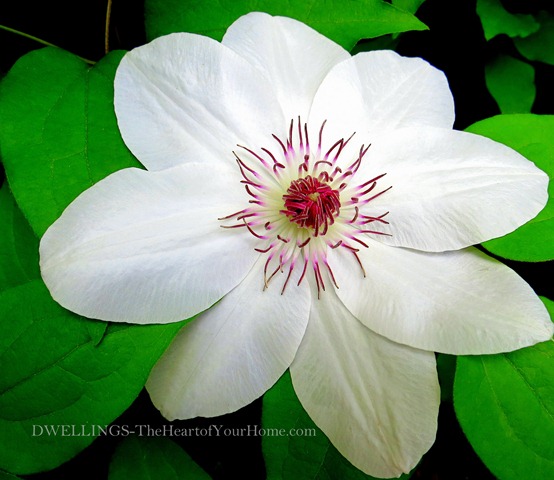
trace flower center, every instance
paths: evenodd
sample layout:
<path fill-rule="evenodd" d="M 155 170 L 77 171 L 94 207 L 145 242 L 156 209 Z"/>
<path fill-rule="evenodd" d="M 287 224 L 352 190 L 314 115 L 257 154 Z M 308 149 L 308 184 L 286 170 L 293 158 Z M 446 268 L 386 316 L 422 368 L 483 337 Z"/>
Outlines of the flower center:
<path fill-rule="evenodd" d="M 234 153 L 248 199 L 246 208 L 218 220 L 225 221 L 234 219 L 237 223 L 221 227 L 232 229 L 244 228 L 259 241 L 259 246 L 254 249 L 267 257 L 263 271 L 264 290 L 277 274 L 282 273 L 286 275 L 282 288 L 283 294 L 294 270 L 299 272 L 298 286 L 302 283 L 309 266 L 312 270 L 318 293 L 325 290 L 328 281 L 338 288 L 329 260 L 330 252 L 339 248 L 348 254 L 353 255 L 365 278 L 365 271 L 358 253 L 362 247 L 368 249 L 371 236 L 390 235 L 387 230 L 389 222 L 384 219 L 389 212 L 375 213 L 370 203 L 393 187 L 381 188 L 377 187 L 385 173 L 359 181 L 360 168 L 370 146 L 362 144 L 357 154 L 345 155 L 346 148 L 353 137 L 339 139 L 326 150 L 323 146 L 323 132 L 326 122 L 322 123 L 316 144 L 310 144 L 307 124 L 302 124 L 299 118 L 297 123 L 291 121 L 287 138 L 282 139 L 275 134 L 271 135 L 278 145 L 277 152 L 265 147 L 257 152 L 245 146 L 238 145 L 242 152 L 240 156 Z"/>
<path fill-rule="evenodd" d="M 340 211 L 340 196 L 339 191 L 332 188 L 327 184 L 320 181 L 310 175 L 303 178 L 293 180 L 283 197 L 285 207 L 281 212 L 289 218 L 289 220 L 295 223 L 301 227 L 313 230 L 313 236 L 325 235 L 329 226 L 333 224 L 335 217 L 339 215 Z"/>

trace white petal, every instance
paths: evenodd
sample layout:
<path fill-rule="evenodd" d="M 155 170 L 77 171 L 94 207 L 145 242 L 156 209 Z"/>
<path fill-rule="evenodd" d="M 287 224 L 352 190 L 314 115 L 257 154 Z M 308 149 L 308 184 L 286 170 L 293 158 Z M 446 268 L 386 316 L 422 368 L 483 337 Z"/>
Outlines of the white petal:
<path fill-rule="evenodd" d="M 341 47 L 301 22 L 286 17 L 273 17 L 264 13 L 254 12 L 242 17 L 232 24 L 221 42 L 235 51 L 250 62 L 254 66 L 270 81 L 288 119 L 295 119 L 299 116 L 306 120 L 315 93 L 324 78 L 332 67 L 341 61 L 350 58 L 349 54 Z"/>
<path fill-rule="evenodd" d="M 42 276 L 54 299 L 63 306 L 84 316 L 106 320 L 136 323 L 167 323 L 187 318 L 207 308 L 238 284 L 252 267 L 258 255 L 254 250 L 253 237 L 243 229 L 223 229 L 218 219 L 243 207 L 247 196 L 235 176 L 236 172 L 222 167 L 210 167 L 198 164 L 189 164 L 158 172 L 128 169 L 117 172 L 92 187 L 77 198 L 43 236 L 40 246 Z"/>
<path fill-rule="evenodd" d="M 374 51 L 359 54 L 335 66 L 324 80 L 315 97 L 310 118 L 311 125 L 320 125 L 323 120 L 327 120 L 326 130 L 336 132 L 332 136 L 338 139 L 356 132 L 357 143 L 371 143 L 377 134 L 408 126 L 423 125 L 451 128 L 454 121 L 454 106 L 452 96 L 444 74 L 420 58 L 409 58 L 401 56 L 392 51 Z"/>
<path fill-rule="evenodd" d="M 427 128 L 409 128 L 377 138 L 368 151 L 356 178 L 359 182 L 386 172 L 379 185 L 393 188 L 368 204 L 373 214 L 390 211 L 386 218 L 391 224 L 384 229 L 379 223 L 371 226 L 389 232 L 392 236 L 379 236 L 378 240 L 388 244 L 428 251 L 440 251 L 458 249 L 509 233 L 538 214 L 548 199 L 548 176 L 520 154 L 504 145 L 474 134 L 443 129 Z"/>
<path fill-rule="evenodd" d="M 270 85 L 248 62 L 228 48 L 209 38 L 191 34 L 181 33 L 161 37 L 126 54 L 120 64 L 115 77 L 115 108 L 121 133 L 126 144 L 142 163 L 150 170 L 157 170 L 188 162 L 208 161 L 235 162 L 232 153 L 238 143 L 257 149 L 260 139 L 271 139 L 271 133 L 282 134 L 287 125 Z"/>
<path fill-rule="evenodd" d="M 183 328 L 154 368 L 146 385 L 154 404 L 167 419 L 217 416 L 234 411 L 250 403 L 260 396 L 275 383 L 289 366 L 293 359 L 305 331 L 309 316 L 310 292 L 306 285 L 289 287 L 283 296 L 278 285 L 272 284 L 263 292 L 263 267 L 266 259 L 262 257 L 243 282 L 209 310 Z"/>
<path fill-rule="evenodd" d="M 339 286 L 338 295 L 353 315 L 374 331 L 394 341 L 422 349 L 458 355 L 496 353 L 514 350 L 550 339 L 553 333 L 553 325 L 543 304 L 528 284 L 509 268 L 474 248 L 444 253 L 427 253 L 370 242 L 367 249 L 363 248 L 357 253 L 368 276 L 361 279 L 360 268 L 351 254 L 332 252 L 330 262 Z"/>
<path fill-rule="evenodd" d="M 349 313 L 332 290 L 323 293 L 320 300 L 313 303 L 307 330 L 291 368 L 292 381 L 299 399 L 310 416 L 329 438 L 335 447 L 354 465 L 370 475 L 389 478 L 411 470 L 434 442 L 440 396 L 434 354 L 394 343 L 370 331 Z"/>

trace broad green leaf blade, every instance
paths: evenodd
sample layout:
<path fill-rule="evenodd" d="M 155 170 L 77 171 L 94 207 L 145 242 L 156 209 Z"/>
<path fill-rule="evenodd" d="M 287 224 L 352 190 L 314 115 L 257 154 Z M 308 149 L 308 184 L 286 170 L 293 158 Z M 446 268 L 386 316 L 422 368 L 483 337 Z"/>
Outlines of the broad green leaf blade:
<path fill-rule="evenodd" d="M 337 479 L 346 480 L 369 480 L 375 478 L 365 474 L 353 466 L 340 454 L 323 433 L 313 422 L 305 411 L 297 398 L 293 388 L 288 370 L 281 378 L 263 397 L 262 427 L 267 432 L 262 438 L 262 445 L 268 480 L 333 480 Z M 408 479 L 412 475 L 401 475 L 400 479 Z"/>
<path fill-rule="evenodd" d="M 526 37 L 537 31 L 541 25 L 530 15 L 518 14 L 512 14 L 505 10 L 500 0 L 477 0 L 477 12 L 481 20 L 486 40 L 490 40 L 497 35 L 501 34 L 505 34 L 511 37 Z"/>
<path fill-rule="evenodd" d="M 533 219 L 515 231 L 501 238 L 488 241 L 482 245 L 489 251 L 504 258 L 521 261 L 539 262 L 554 259 L 554 134 L 554 116 L 548 115 L 543 116 L 528 114 L 518 115 L 500 115 L 476 123 L 467 128 L 467 131 L 485 136 L 507 145 L 520 153 L 533 162 L 550 176 L 549 192 L 549 201 L 543 210 Z"/>
<path fill-rule="evenodd" d="M 415 14 L 419 7 L 423 4 L 425 0 L 392 0 L 392 4 L 397 7 L 408 12 Z"/>
<path fill-rule="evenodd" d="M 535 98 L 536 92 L 534 81 L 534 69 L 531 65 L 507 55 L 500 55 L 485 67 L 486 79 L 486 83 L 489 91 L 496 101 L 502 113 L 506 114 L 521 113 L 530 113 Z"/>
<path fill-rule="evenodd" d="M 349 50 L 362 38 L 371 38 L 390 33 L 403 32 L 411 30 L 423 30 L 428 28 L 411 14 L 381 0 L 330 0 L 311 2 L 300 0 L 293 0 L 285 2 L 276 2 L 272 0 L 145 0 L 145 16 L 147 36 L 151 39 L 174 32 L 191 32 L 211 37 L 217 40 L 221 40 L 227 28 L 239 17 L 252 11 L 260 11 L 275 15 L 292 17 L 305 23 Z"/>
<path fill-rule="evenodd" d="M 526 38 L 518 39 L 514 39 L 515 46 L 523 56 L 532 61 L 540 61 L 554 66 L 554 16 L 544 11 L 538 14 L 537 18 L 540 23 L 540 29 L 535 33 Z"/>
<path fill-rule="evenodd" d="M 66 461 L 90 444 L 100 432 L 91 425 L 108 425 L 131 404 L 143 387 L 151 368 L 166 348 L 183 323 L 145 326 L 113 325 L 81 318 L 67 311 L 53 301 L 43 283 L 37 280 L 0 293 L 0 362 L 2 373 L 0 380 L 0 454 L 0 468 L 18 474 L 26 474 L 51 469 Z"/>
<path fill-rule="evenodd" d="M 16 476 L 5 472 L 1 472 L 0 470 L 0 480 L 13 480 L 21 478 Z"/>
<path fill-rule="evenodd" d="M 501 480 L 518 480 L 526 478 L 541 479 L 554 478 L 554 365 L 554 344 L 551 340 L 546 342 L 511 353 L 486 356 L 458 357 L 454 390 L 454 403 L 457 417 L 470 443 L 488 468 Z M 554 319 L 554 302 L 544 299 L 545 303 Z"/>
<path fill-rule="evenodd" d="M 25 283 L 40 277 L 38 266 L 38 241 L 15 203 L 7 184 L 5 182 L 0 189 L 0 291 Z"/>
<path fill-rule="evenodd" d="M 30 52 L 19 60 L 0 84 L 0 141 L 3 159 L 9 183 L 18 204 L 39 238 L 75 197 L 90 186 L 114 171 L 127 167 L 140 165 L 124 145 L 118 130 L 113 105 L 113 78 L 123 52 L 113 52 L 92 68 L 76 57 L 62 50 L 48 48 Z"/>
<path fill-rule="evenodd" d="M 168 480 L 207 480 L 211 478 L 203 469 L 194 462 L 184 450 L 168 438 L 160 437 L 145 437 L 129 436 L 121 442 L 114 453 L 110 466 L 108 480 L 151 480 L 155 479 Z"/>

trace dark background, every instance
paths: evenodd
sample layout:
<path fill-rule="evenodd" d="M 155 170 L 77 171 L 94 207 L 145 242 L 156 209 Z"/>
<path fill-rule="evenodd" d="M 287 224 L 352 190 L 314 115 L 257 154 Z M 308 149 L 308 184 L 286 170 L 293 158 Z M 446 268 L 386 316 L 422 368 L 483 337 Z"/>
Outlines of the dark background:
<path fill-rule="evenodd" d="M 430 31 L 405 33 L 400 39 L 395 50 L 404 55 L 422 57 L 443 71 L 449 80 L 456 104 L 456 129 L 462 129 L 476 121 L 501 113 L 485 86 L 484 65 L 500 51 L 521 59 L 510 39 L 502 35 L 486 43 L 473 0 L 426 0 L 416 15 L 430 27 Z M 31 0 L 0 2 L 0 24 L 40 38 L 87 59 L 98 61 L 104 54 L 104 38 L 107 0 L 69 1 L 50 2 Z M 461 431 L 454 414 L 451 401 L 445 401 L 441 408 L 437 441 L 428 454 L 424 457 L 413 478 L 424 480 L 485 480 L 494 478 L 474 453 Z M 265 474 L 260 441 L 257 437 L 234 437 L 231 444 L 228 438 L 176 438 L 214 479 L 240 478 L 261 479 Z M 53 471 L 24 477 L 36 480 L 82 478 L 85 471 L 89 478 L 106 479 L 111 455 L 120 437 L 99 437 L 91 446 L 72 460 Z M 110 49 L 130 49 L 145 42 L 142 0 L 113 0 L 110 27 Z M 20 56 L 43 45 L 12 33 L 0 30 L 0 76 L 4 75 Z M 534 287 L 538 294 L 554 299 L 554 288 L 546 279 L 552 277 L 553 262 L 530 264 L 505 261 Z M 198 419 L 182 422 L 173 422 L 178 428 L 215 425 L 238 426 L 260 422 L 262 402 L 258 401 L 236 413 L 215 419 Z M 537 96 L 532 112 L 543 114 L 554 114 L 554 97 L 548 94 L 554 84 L 554 67 L 531 61 L 536 73 Z M 144 391 L 129 410 L 115 422 L 121 425 L 149 424 L 153 427 L 167 423 L 152 406 Z M 536 13 L 542 9 L 554 13 L 553 2 L 536 0 L 518 1 L 503 1 L 505 8 L 514 13 Z M 0 167 L 0 183 L 4 176 Z"/>

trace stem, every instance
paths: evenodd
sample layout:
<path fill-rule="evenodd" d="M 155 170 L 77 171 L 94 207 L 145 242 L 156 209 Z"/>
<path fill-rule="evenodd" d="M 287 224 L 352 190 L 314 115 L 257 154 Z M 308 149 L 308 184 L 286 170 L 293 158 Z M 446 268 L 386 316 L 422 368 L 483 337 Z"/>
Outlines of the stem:
<path fill-rule="evenodd" d="M 4 30 L 29 39 L 39 43 L 46 46 L 57 48 L 59 47 L 49 42 L 39 38 L 12 28 L 5 26 L 0 24 L 0 30 Z M 82 60 L 88 64 L 93 65 L 97 62 L 78 56 Z"/>
<path fill-rule="evenodd" d="M 109 52 L 109 31 L 111 15 L 112 0 L 108 0 L 107 3 L 106 17 L 105 28 L 105 54 L 107 55 Z"/>
<path fill-rule="evenodd" d="M 19 35 L 37 42 L 47 46 L 56 47 L 55 45 L 39 38 L 11 28 L 3 25 L 0 25 L 0 29 L 2 29 L 15 34 Z"/>

